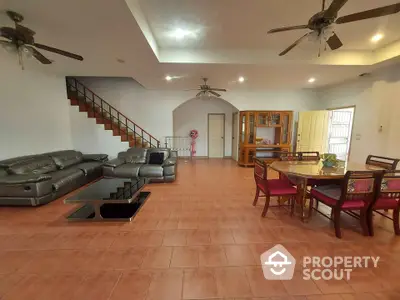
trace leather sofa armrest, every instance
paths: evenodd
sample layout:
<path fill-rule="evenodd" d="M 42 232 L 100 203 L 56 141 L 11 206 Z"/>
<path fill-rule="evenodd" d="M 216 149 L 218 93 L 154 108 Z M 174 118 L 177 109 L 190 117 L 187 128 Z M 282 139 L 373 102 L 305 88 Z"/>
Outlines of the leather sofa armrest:
<path fill-rule="evenodd" d="M 108 155 L 106 154 L 84 154 L 83 156 L 83 160 L 86 161 L 97 161 L 102 162 L 107 161 L 108 157 Z"/>
<path fill-rule="evenodd" d="M 114 158 L 116 159 L 113 159 L 109 161 L 107 161 L 104 165 L 104 166 L 113 167 L 114 167 L 114 168 L 119 166 L 125 163 L 125 160 L 118 158 Z"/>
<path fill-rule="evenodd" d="M 170 158 L 178 158 L 178 151 L 171 150 L 170 153 Z"/>
<path fill-rule="evenodd" d="M 42 175 L 38 174 L 24 174 L 22 175 L 12 175 L 1 177 L 0 178 L 0 184 L 17 184 L 36 183 L 50 180 L 53 178 L 49 175 L 43 174 Z"/>
<path fill-rule="evenodd" d="M 177 161 L 177 158 L 175 157 L 171 157 L 169 158 L 168 158 L 164 161 L 162 165 L 163 167 L 168 166 L 172 166 L 176 165 Z"/>

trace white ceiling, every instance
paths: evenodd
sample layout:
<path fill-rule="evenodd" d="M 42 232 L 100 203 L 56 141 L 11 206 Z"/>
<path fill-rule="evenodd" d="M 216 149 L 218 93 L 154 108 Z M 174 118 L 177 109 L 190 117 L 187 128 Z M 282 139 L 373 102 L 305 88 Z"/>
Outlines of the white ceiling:
<path fill-rule="evenodd" d="M 380 66 L 398 62 L 396 56 L 400 56 L 400 30 L 400 14 L 351 24 L 338 25 L 336 31 L 345 44 L 344 49 L 325 54 L 318 60 L 316 47 L 308 41 L 284 58 L 279 57 L 278 53 L 307 31 L 299 31 L 267 35 L 267 31 L 272 28 L 289 25 L 306 24 L 311 15 L 320 9 L 320 0 L 176 0 L 37 0 L 33 1 L 19 0 L 0 0 L 0 10 L 13 9 L 26 16 L 23 24 L 37 31 L 36 41 L 77 53 L 86 58 L 82 63 L 42 51 L 56 62 L 49 66 L 41 66 L 32 61 L 26 66 L 62 75 L 99 76 L 119 76 L 132 77 L 149 89 L 179 89 L 194 88 L 203 76 L 209 77 L 211 85 L 233 89 L 286 89 L 319 87 L 354 78 L 360 73 L 372 71 Z M 386 0 L 350 0 L 341 11 L 341 15 L 397 2 Z M 178 42 L 169 36 L 170 31 L 178 28 L 200 30 L 197 39 Z M 385 33 L 385 38 L 376 45 L 370 44 L 369 37 L 379 31 Z M 0 14 L 0 26 L 13 25 L 4 14 Z M 17 59 L 0 49 L 0 59 Z M 170 82 L 163 80 L 167 74 L 181 78 Z M 306 81 L 311 75 L 318 80 L 311 87 Z M 243 85 L 236 82 L 239 75 L 247 79 Z M 118 63 L 117 58 L 123 59 L 125 63 Z M 387 43 L 392 46 L 384 48 Z"/>

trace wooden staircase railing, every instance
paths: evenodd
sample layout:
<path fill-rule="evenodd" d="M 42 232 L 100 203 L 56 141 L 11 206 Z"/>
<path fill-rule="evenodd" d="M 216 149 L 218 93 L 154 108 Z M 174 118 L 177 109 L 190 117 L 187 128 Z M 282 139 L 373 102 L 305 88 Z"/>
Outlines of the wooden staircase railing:
<path fill-rule="evenodd" d="M 106 130 L 112 130 L 115 136 L 121 136 L 121 141 L 128 141 L 130 147 L 139 147 L 144 148 L 148 147 L 155 148 L 160 148 L 160 141 L 158 140 L 107 102 L 96 94 L 75 78 L 71 77 L 67 77 L 66 80 L 68 98 L 70 99 L 72 105 L 78 105 L 81 112 L 82 111 L 86 111 L 89 118 L 96 118 L 96 124 L 104 124 Z"/>

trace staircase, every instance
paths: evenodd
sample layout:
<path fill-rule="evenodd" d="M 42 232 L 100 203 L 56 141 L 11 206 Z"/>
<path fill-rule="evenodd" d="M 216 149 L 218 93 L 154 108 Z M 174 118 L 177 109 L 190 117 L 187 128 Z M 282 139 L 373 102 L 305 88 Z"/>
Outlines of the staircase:
<path fill-rule="evenodd" d="M 88 117 L 95 119 L 97 124 L 104 124 L 105 130 L 111 130 L 114 136 L 120 136 L 122 142 L 129 142 L 129 147 L 144 148 L 155 148 L 160 147 L 160 141 L 155 138 L 123 114 L 76 79 L 71 77 L 66 77 L 67 91 L 67 95 L 71 105 L 79 107 L 79 112 L 86 112 Z"/>

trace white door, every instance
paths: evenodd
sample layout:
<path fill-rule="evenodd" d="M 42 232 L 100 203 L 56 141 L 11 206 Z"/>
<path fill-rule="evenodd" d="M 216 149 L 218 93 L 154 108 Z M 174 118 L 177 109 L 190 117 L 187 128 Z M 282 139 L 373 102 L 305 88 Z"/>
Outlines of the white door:
<path fill-rule="evenodd" d="M 305 112 L 300 112 L 299 117 L 297 137 L 297 152 L 308 151 L 317 151 L 322 154 L 327 152 L 328 127 L 329 121 L 329 111 L 309 111 Z"/>
<path fill-rule="evenodd" d="M 225 140 L 224 136 L 225 114 L 209 114 L 208 117 L 208 156 L 211 158 L 224 158 L 224 140 Z"/>
<path fill-rule="evenodd" d="M 238 142 L 239 144 L 238 137 L 238 129 L 239 131 L 238 122 L 239 114 L 237 113 L 233 113 L 232 132 L 232 158 L 237 161 L 238 159 Z"/>

